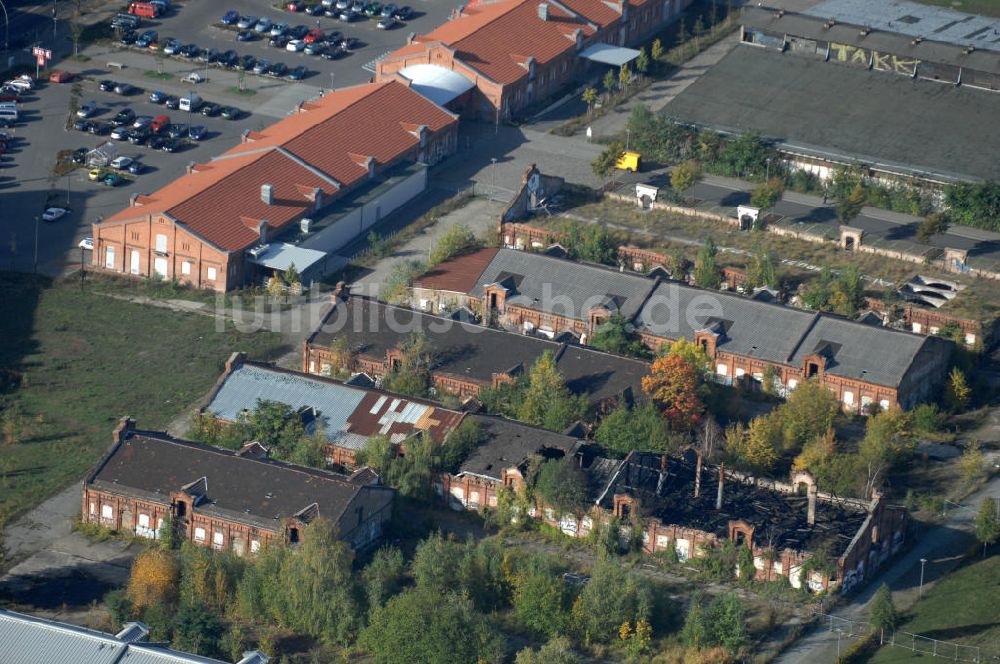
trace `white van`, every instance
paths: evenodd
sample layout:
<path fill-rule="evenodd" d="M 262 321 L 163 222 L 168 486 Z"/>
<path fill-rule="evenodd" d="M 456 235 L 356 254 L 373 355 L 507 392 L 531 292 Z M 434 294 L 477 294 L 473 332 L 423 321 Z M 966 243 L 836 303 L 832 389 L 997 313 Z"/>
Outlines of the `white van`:
<path fill-rule="evenodd" d="M 202 98 L 197 95 L 191 95 L 191 96 L 182 97 L 179 101 L 179 110 L 184 111 L 196 111 L 202 106 L 203 102 Z"/>

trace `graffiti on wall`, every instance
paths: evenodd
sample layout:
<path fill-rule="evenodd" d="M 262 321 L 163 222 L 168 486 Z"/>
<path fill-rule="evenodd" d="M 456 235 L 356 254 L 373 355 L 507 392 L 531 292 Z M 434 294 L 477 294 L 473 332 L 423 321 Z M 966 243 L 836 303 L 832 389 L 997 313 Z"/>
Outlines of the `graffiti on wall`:
<path fill-rule="evenodd" d="M 904 58 L 870 49 L 842 43 L 830 42 L 831 57 L 836 61 L 868 67 L 881 71 L 887 71 L 909 76 L 915 75 L 916 69 L 921 61 L 915 58 Z"/>

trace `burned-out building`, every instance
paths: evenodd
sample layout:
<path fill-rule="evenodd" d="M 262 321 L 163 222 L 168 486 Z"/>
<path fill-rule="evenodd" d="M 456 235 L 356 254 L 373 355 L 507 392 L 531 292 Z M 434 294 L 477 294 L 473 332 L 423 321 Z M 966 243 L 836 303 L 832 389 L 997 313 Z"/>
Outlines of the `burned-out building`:
<path fill-rule="evenodd" d="M 379 483 L 377 478 L 365 473 L 349 476 L 269 459 L 265 449 L 254 442 L 237 451 L 181 440 L 163 433 L 137 430 L 133 419 L 123 418 L 114 432 L 112 447 L 84 480 L 82 495 L 82 521 L 150 539 L 158 538 L 165 523 L 172 523 L 180 537 L 197 545 L 242 555 L 255 553 L 268 542 L 299 543 L 303 528 L 320 516 L 328 520 L 337 530 L 338 537 L 358 550 L 375 544 L 382 536 L 383 525 L 391 518 L 394 490 Z"/>

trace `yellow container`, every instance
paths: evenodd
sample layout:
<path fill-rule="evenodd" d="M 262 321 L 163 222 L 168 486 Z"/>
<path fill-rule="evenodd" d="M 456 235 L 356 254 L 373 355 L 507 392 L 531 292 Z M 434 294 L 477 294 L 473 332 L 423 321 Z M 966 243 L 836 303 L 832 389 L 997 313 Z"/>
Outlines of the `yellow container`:
<path fill-rule="evenodd" d="M 641 162 L 641 157 L 639 153 L 630 151 L 625 151 L 616 164 L 616 169 L 624 170 L 630 173 L 639 171 Z"/>

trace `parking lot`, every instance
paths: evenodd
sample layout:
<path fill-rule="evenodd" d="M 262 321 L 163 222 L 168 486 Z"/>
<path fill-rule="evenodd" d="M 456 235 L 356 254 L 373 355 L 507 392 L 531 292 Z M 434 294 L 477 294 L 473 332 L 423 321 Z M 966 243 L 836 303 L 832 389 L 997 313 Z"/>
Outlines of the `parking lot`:
<path fill-rule="evenodd" d="M 230 5 L 205 2 L 180 3 L 164 18 L 144 20 L 139 30 L 156 29 L 162 42 L 171 37 L 202 48 L 228 49 L 292 66 L 306 65 L 310 72 L 302 82 L 243 74 L 243 85 L 253 93 L 237 93 L 241 72 L 209 66 L 194 59 L 166 56 L 157 51 L 128 48 L 109 42 L 96 43 L 82 50 L 83 61 L 66 60 L 52 65 L 78 75 L 74 83 L 58 84 L 43 82 L 19 104 L 22 120 L 12 131 L 16 138 L 7 154 L 0 156 L 0 195 L 4 199 L 0 220 L 0 264 L 9 269 L 30 270 L 35 266 L 36 227 L 38 271 L 54 275 L 91 258 L 77 247 L 80 240 L 91 235 L 91 223 L 100 216 L 109 216 L 127 206 L 132 193 L 150 193 L 182 175 L 190 162 L 204 162 L 235 145 L 244 130 L 258 130 L 289 114 L 299 102 L 318 96 L 322 90 L 367 82 L 373 74 L 362 67 L 386 52 L 403 45 L 409 32 L 425 33 L 444 21 L 454 4 L 438 0 L 412 2 L 413 19 L 390 30 L 377 30 L 375 19 L 359 19 L 348 24 L 329 18 L 278 10 L 263 0 L 242 0 L 234 6 L 244 15 L 266 16 L 295 25 L 339 31 L 358 40 L 357 49 L 335 61 L 267 46 L 267 38 L 249 42 L 235 42 L 236 32 L 218 25 Z M 78 104 L 96 101 L 99 111 L 91 120 L 109 122 L 122 108 L 130 108 L 138 115 L 157 116 L 166 113 L 174 123 L 204 125 L 208 132 L 201 142 L 190 142 L 171 154 L 123 141 L 113 141 L 121 154 L 144 163 L 144 171 L 113 187 L 89 180 L 84 166 L 58 177 L 53 174 L 58 152 L 93 147 L 112 138 L 73 130 L 70 103 L 75 83 L 79 85 Z M 190 114 L 148 102 L 148 93 L 154 89 L 179 97 L 193 90 L 207 101 L 242 109 L 245 114 L 234 120 Z M 130 83 L 143 91 L 128 97 L 98 90 L 100 80 Z M 54 223 L 36 222 L 48 206 L 69 207 L 70 213 Z M 199 72 L 208 80 L 197 85 L 181 81 L 191 72 Z"/>

